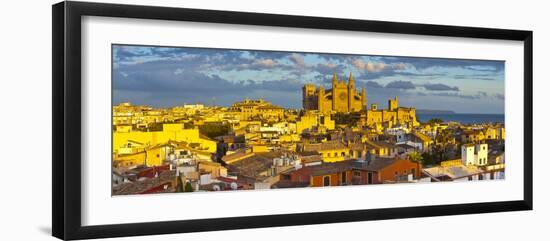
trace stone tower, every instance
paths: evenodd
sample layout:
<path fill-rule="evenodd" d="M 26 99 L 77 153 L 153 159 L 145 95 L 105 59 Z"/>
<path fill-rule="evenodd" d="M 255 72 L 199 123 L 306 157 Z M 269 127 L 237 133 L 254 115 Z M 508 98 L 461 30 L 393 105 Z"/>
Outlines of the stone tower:
<path fill-rule="evenodd" d="M 389 111 L 393 111 L 397 110 L 398 106 L 399 106 L 398 103 L 398 98 L 396 95 L 395 98 L 392 100 L 391 98 L 388 102 L 388 109 Z"/>
<path fill-rule="evenodd" d="M 325 95 L 325 91 L 323 86 L 322 85 L 320 86 L 319 87 L 317 102 L 317 108 L 318 106 L 317 110 L 320 112 L 323 112 L 323 96 Z"/>
<path fill-rule="evenodd" d="M 348 83 L 348 94 L 347 92 L 348 100 L 348 105 L 347 103 L 348 108 L 348 112 L 351 112 L 352 110 L 353 102 L 355 95 L 355 90 L 354 81 L 351 71 L 350 73 Z"/>
<path fill-rule="evenodd" d="M 333 74 L 332 85 L 333 95 L 332 104 L 332 108 L 334 111 L 337 107 L 336 104 L 336 99 L 334 95 L 336 90 L 339 83 L 338 78 L 335 72 Z"/>
<path fill-rule="evenodd" d="M 302 89 L 303 92 L 302 95 L 303 108 L 309 110 L 313 109 L 317 109 L 317 106 L 316 89 L 315 85 L 311 84 L 306 84 Z"/>

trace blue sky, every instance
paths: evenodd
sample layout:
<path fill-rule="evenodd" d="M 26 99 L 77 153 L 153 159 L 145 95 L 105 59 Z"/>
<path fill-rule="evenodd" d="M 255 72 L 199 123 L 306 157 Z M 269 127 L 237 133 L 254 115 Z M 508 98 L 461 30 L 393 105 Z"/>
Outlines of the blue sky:
<path fill-rule="evenodd" d="M 504 61 L 498 61 L 359 55 L 243 50 L 113 45 L 113 98 L 114 104 L 128 101 L 132 103 L 163 107 L 195 103 L 212 104 L 228 106 L 232 103 L 247 98 L 263 98 L 283 107 L 292 108 L 301 108 L 301 87 L 307 83 L 321 84 L 329 89 L 333 73 L 346 80 L 351 72 L 354 76 L 356 88 L 366 87 L 369 105 L 374 102 L 385 108 L 390 97 L 399 96 L 400 106 L 411 106 L 420 109 L 451 110 L 460 113 L 504 113 Z"/>

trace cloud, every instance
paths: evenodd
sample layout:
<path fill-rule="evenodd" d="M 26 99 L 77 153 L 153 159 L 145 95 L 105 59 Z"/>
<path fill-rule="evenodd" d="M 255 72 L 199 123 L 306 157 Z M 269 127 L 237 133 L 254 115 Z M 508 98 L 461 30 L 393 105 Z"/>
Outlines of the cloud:
<path fill-rule="evenodd" d="M 277 64 L 277 62 L 272 59 L 262 59 L 254 62 L 254 66 L 255 65 L 259 67 L 266 68 L 272 68 L 276 66 Z"/>
<path fill-rule="evenodd" d="M 502 94 L 496 94 L 499 88 L 485 88 L 502 84 L 504 64 L 502 61 L 458 60 L 457 59 L 417 58 L 417 57 L 368 56 L 370 55 L 299 53 L 260 50 L 231 50 L 231 49 L 149 47 L 113 45 L 113 91 L 115 100 L 128 99 L 137 103 L 135 100 L 141 100 L 142 104 L 167 106 L 186 102 L 209 101 L 216 97 L 216 103 L 224 104 L 247 97 L 254 98 L 264 97 L 284 106 L 300 107 L 300 89 L 305 82 L 323 84 L 328 87 L 335 72 L 339 77 L 348 76 L 352 71 L 357 83 L 365 83 L 370 101 L 385 101 L 390 96 L 398 95 L 405 100 L 407 96 L 412 100 L 424 94 L 424 99 L 430 99 L 430 103 L 454 97 L 475 100 L 483 98 L 483 102 L 501 103 L 504 97 Z M 464 81 L 451 82 L 457 86 L 449 85 L 448 79 L 496 80 L 483 87 L 491 92 L 478 92 L 476 87 L 464 84 Z M 472 106 L 472 109 L 478 108 L 478 105 Z M 428 84 L 417 84 L 417 83 L 428 83 Z"/>
<path fill-rule="evenodd" d="M 315 71 L 319 73 L 324 76 L 325 76 L 324 81 L 324 82 L 328 82 L 332 79 L 332 75 L 335 73 L 340 76 L 340 75 L 344 74 L 345 70 L 345 66 L 341 64 L 336 64 L 332 62 L 325 62 L 323 63 L 319 63 L 313 66 L 312 65 L 311 71 Z"/>
<path fill-rule="evenodd" d="M 490 73 L 492 74 L 478 74 L 460 75 L 454 75 L 453 78 L 458 80 L 462 79 L 479 80 L 495 80 L 500 79 L 499 77 L 501 76 L 497 75 Z"/>
<path fill-rule="evenodd" d="M 477 95 L 484 98 L 488 97 L 488 93 L 483 91 L 479 91 L 478 90 Z"/>
<path fill-rule="evenodd" d="M 437 96 L 446 97 L 455 97 L 465 99 L 474 100 L 478 100 L 483 98 L 487 98 L 489 96 L 488 93 L 481 91 L 476 92 L 478 93 L 472 94 L 463 94 L 455 92 L 441 92 L 433 94 L 433 95 Z"/>
<path fill-rule="evenodd" d="M 355 68 L 361 71 L 367 70 L 370 73 L 374 73 L 383 71 L 386 67 L 386 64 L 381 62 L 365 62 L 364 60 L 360 59 L 356 59 L 351 62 L 351 63 Z"/>
<path fill-rule="evenodd" d="M 472 66 L 467 66 L 464 68 L 477 71 L 496 71 L 497 69 L 497 67 L 489 65 L 470 65 Z"/>
<path fill-rule="evenodd" d="M 459 88 L 455 86 L 449 86 L 444 84 L 438 83 L 434 84 L 426 84 L 422 85 L 426 90 L 435 91 L 459 91 Z"/>
<path fill-rule="evenodd" d="M 290 61 L 297 65 L 304 68 L 305 64 L 304 56 L 301 54 L 294 53 L 289 56 Z"/>
<path fill-rule="evenodd" d="M 367 67 L 367 63 L 365 62 L 361 59 L 356 59 L 352 61 L 352 65 L 359 70 L 365 70 Z"/>
<path fill-rule="evenodd" d="M 386 88 L 397 89 L 405 89 L 403 90 L 411 89 L 415 89 L 416 87 L 412 82 L 408 81 L 396 80 L 398 81 L 393 81 L 385 85 Z"/>
<path fill-rule="evenodd" d="M 369 62 L 366 67 L 368 71 L 368 72 L 372 73 L 379 72 L 383 71 L 386 67 L 386 64 L 382 63 L 375 63 Z"/>
<path fill-rule="evenodd" d="M 384 87 L 377 82 L 373 81 L 368 81 L 365 83 L 366 87 L 375 88 L 382 88 Z"/>

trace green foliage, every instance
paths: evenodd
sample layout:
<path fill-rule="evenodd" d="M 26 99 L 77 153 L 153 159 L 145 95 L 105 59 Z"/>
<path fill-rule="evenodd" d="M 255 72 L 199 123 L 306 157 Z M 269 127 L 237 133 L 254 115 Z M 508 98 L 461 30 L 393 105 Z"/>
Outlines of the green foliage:
<path fill-rule="evenodd" d="M 192 192 L 194 191 L 192 186 L 190 182 L 186 182 L 185 186 L 185 190 L 183 191 L 188 192 Z"/>
<path fill-rule="evenodd" d="M 337 113 L 333 115 L 332 116 L 333 121 L 334 119 L 336 125 L 345 125 L 349 127 L 357 126 L 356 125 L 359 119 L 359 116 L 353 113 Z"/>
<path fill-rule="evenodd" d="M 204 135 L 210 138 L 214 138 L 218 136 L 220 136 L 227 135 L 230 130 L 230 126 L 229 124 L 215 123 L 207 123 L 207 124 L 199 126 L 199 132 Z"/>
<path fill-rule="evenodd" d="M 431 166 L 435 164 L 434 156 L 428 153 L 423 153 L 421 154 L 422 158 L 422 166 Z"/>
<path fill-rule="evenodd" d="M 449 130 L 445 129 L 441 130 L 439 130 L 436 137 L 436 144 L 446 144 L 452 141 L 453 137 L 453 133 Z"/>
<path fill-rule="evenodd" d="M 409 154 L 409 157 L 411 161 L 419 163 L 423 163 L 424 161 L 422 154 L 416 151 L 413 151 L 413 152 Z"/>
<path fill-rule="evenodd" d="M 429 124 L 441 123 L 444 121 L 440 118 L 432 118 L 429 120 L 428 121 Z"/>
<path fill-rule="evenodd" d="M 194 124 L 190 122 L 186 122 L 185 124 L 184 122 L 184 127 L 185 129 L 189 129 L 194 128 Z"/>
<path fill-rule="evenodd" d="M 177 181 L 176 192 L 180 193 L 183 192 L 184 192 L 184 186 L 181 179 L 181 175 L 177 177 Z"/>
<path fill-rule="evenodd" d="M 450 158 L 455 158 L 456 154 L 454 150 L 456 146 L 455 142 L 454 141 L 454 136 L 452 132 L 452 131 L 445 129 L 443 130 L 439 130 L 435 139 L 436 144 L 433 148 L 433 152 L 436 157 L 438 163 L 442 161 L 444 161 Z"/>

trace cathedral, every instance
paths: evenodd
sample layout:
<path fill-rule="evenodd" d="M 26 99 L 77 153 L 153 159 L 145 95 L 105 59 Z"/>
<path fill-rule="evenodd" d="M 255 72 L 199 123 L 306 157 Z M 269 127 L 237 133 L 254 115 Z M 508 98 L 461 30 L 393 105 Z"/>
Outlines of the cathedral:
<path fill-rule="evenodd" d="M 347 85 L 344 79 L 339 80 L 335 73 L 333 76 L 332 83 L 332 88 L 325 90 L 322 85 L 317 88 L 314 84 L 306 84 L 303 88 L 303 108 L 306 110 L 317 110 L 322 113 L 341 112 L 357 112 L 362 110 L 366 110 L 367 103 L 366 92 L 364 86 L 360 92 L 355 89 L 354 80 L 352 74 L 350 74 Z"/>
<path fill-rule="evenodd" d="M 397 96 L 393 99 L 388 100 L 388 109 L 379 109 L 376 103 L 371 103 L 371 108 L 367 111 L 367 102 L 366 91 L 364 86 L 360 92 L 355 89 L 353 76 L 350 74 L 347 85 L 343 79 L 339 80 L 335 73 L 333 76 L 332 83 L 332 88 L 325 90 L 322 85 L 318 87 L 312 84 L 306 84 L 303 88 L 303 108 L 306 110 L 316 110 L 322 113 L 327 114 L 338 112 L 343 113 L 362 112 L 359 124 L 380 130 L 383 128 L 391 128 L 395 126 L 406 126 L 411 128 L 420 125 L 416 118 L 416 109 L 413 107 L 400 107 Z"/>

